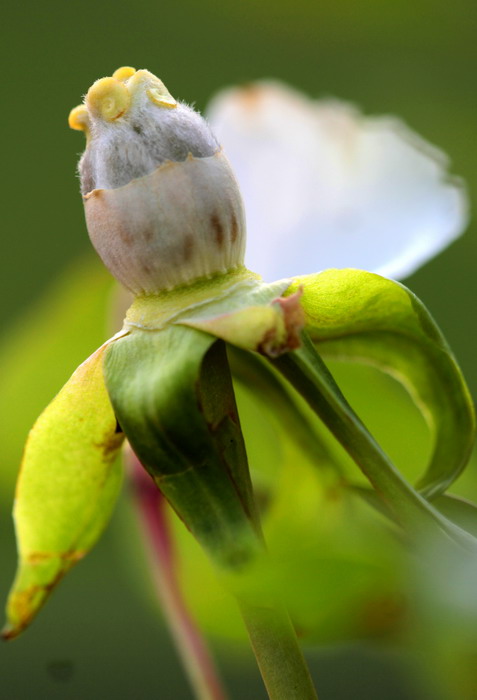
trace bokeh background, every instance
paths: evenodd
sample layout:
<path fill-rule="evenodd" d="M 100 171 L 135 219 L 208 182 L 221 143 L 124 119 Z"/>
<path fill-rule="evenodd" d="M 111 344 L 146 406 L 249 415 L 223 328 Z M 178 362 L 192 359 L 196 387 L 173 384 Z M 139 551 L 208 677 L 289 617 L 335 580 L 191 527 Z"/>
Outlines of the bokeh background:
<path fill-rule="evenodd" d="M 3 216 L 0 315 L 6 362 L 0 372 L 6 383 L 2 410 L 19 417 L 0 443 L 1 480 L 0 592 L 3 599 L 14 571 L 14 547 L 10 513 L 15 465 L 27 427 L 40 405 L 59 388 L 72 370 L 105 336 L 103 277 L 76 264 L 90 255 L 75 168 L 83 137 L 67 128 L 67 115 L 96 78 L 109 74 L 120 65 L 147 67 L 162 78 L 175 96 L 204 108 L 209 98 L 221 87 L 261 78 L 279 78 L 313 96 L 333 96 L 358 103 L 367 114 L 398 114 L 415 130 L 450 154 L 454 172 L 467 180 L 471 201 L 477 202 L 477 93 L 473 86 L 477 62 L 477 6 L 473 0 L 380 0 L 259 0 L 162 0 L 63 2 L 25 0 L 2 9 L 3 107 L 1 191 Z M 24 638 L 0 647 L 0 695 L 7 700 L 30 698 L 191 698 L 155 604 L 141 555 L 128 501 L 124 498 L 108 531 L 85 563 L 74 571 Z M 477 387 L 475 303 L 477 299 L 477 229 L 473 220 L 465 236 L 405 282 L 426 302 L 453 347 L 475 396 Z M 391 648 L 350 645 L 322 647 L 308 652 L 323 700 L 356 697 L 422 700 L 429 697 L 410 671 L 411 661 Z M 211 639 L 235 698 L 265 698 L 250 652 L 242 649 L 238 654 L 217 635 Z M 59 280 L 75 274 L 79 280 L 78 305 L 71 304 L 71 325 L 67 340 L 54 320 L 64 316 Z M 43 386 L 41 363 L 31 362 L 24 319 L 44 341 L 35 351 L 48 368 Z M 8 379 L 23 363 L 30 373 L 21 391 L 8 394 Z M 9 363 L 14 349 L 16 368 Z"/>

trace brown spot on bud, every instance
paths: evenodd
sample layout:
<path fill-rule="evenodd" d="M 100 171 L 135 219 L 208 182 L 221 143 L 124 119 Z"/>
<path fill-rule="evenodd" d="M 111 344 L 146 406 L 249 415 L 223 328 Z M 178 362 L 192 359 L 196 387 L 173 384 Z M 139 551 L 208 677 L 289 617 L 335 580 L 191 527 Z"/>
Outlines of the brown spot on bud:
<path fill-rule="evenodd" d="M 232 211 L 231 218 L 231 240 L 233 244 L 236 240 L 238 235 L 238 224 L 236 216 L 234 211 Z"/>
<path fill-rule="evenodd" d="M 126 230 L 122 228 L 118 228 L 118 234 L 121 239 L 127 246 L 131 246 L 133 242 L 133 240 L 131 234 Z"/>
<path fill-rule="evenodd" d="M 226 272 L 242 264 L 245 239 L 245 228 L 242 204 L 233 174 L 224 155 L 218 151 L 214 156 L 203 158 L 190 157 L 186 161 L 165 163 L 150 174 L 134 180 L 122 187 L 94 191 L 84 197 L 86 218 L 90 237 L 96 249 L 109 269 L 127 288 L 136 293 L 151 293 L 175 287 L 212 274 Z M 232 242 L 232 232 L 236 228 L 236 241 Z M 237 220 L 234 228 L 232 221 L 232 215 Z"/>
<path fill-rule="evenodd" d="M 191 234 L 187 234 L 184 236 L 183 249 L 184 261 L 189 261 L 192 257 L 194 246 L 194 238 Z"/>
<path fill-rule="evenodd" d="M 223 226 L 218 216 L 215 212 L 210 218 L 210 222 L 215 235 L 215 239 L 218 246 L 220 249 L 223 245 L 224 241 L 224 231 Z"/>

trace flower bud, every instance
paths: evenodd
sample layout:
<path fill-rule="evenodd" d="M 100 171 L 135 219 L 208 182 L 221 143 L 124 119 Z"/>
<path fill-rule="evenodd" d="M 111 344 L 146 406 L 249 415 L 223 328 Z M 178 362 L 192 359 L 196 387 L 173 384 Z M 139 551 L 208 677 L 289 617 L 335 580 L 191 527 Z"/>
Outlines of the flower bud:
<path fill-rule="evenodd" d="M 161 81 L 148 71 L 122 67 L 109 77 L 96 81 L 88 91 L 84 104 L 71 111 L 69 119 L 70 127 L 86 132 L 87 147 L 78 165 L 88 230 L 92 243 L 105 264 L 115 277 L 136 294 L 152 294 L 217 274 L 224 273 L 242 265 L 245 245 L 245 224 L 242 200 L 231 167 L 204 119 L 188 106 L 175 100 Z"/>

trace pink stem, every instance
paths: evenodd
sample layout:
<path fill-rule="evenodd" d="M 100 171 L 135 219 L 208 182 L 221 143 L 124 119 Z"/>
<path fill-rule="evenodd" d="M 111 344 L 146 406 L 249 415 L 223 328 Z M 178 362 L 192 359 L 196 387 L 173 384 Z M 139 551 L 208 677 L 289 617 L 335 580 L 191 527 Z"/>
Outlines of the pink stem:
<path fill-rule="evenodd" d="M 165 499 L 132 450 L 128 449 L 126 458 L 129 463 L 131 480 L 141 524 L 153 564 L 158 595 L 178 652 L 189 679 L 198 700 L 226 700 L 226 695 L 206 643 L 188 609 L 182 596 L 177 574 L 177 563 L 170 528 L 167 520 Z"/>

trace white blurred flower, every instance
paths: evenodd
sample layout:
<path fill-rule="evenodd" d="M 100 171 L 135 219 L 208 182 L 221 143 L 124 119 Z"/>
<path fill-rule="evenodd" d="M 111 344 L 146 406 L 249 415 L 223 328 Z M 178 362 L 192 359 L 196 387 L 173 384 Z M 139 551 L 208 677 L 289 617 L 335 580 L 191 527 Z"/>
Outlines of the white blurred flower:
<path fill-rule="evenodd" d="M 245 202 L 248 230 L 246 264 L 269 280 L 312 272 L 331 267 L 350 267 L 366 269 L 393 278 L 406 277 L 448 245 L 464 231 L 468 218 L 467 197 L 462 182 L 447 175 L 448 160 L 444 153 L 427 143 L 394 117 L 364 117 L 354 106 L 338 101 L 315 101 L 277 82 L 259 82 L 245 87 L 228 89 L 218 94 L 209 105 L 208 118 L 236 173 Z"/>

